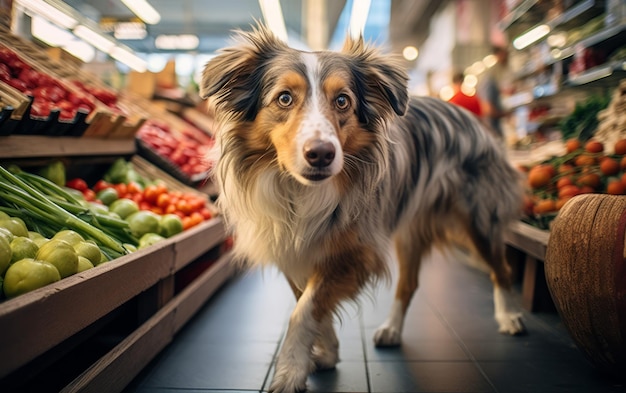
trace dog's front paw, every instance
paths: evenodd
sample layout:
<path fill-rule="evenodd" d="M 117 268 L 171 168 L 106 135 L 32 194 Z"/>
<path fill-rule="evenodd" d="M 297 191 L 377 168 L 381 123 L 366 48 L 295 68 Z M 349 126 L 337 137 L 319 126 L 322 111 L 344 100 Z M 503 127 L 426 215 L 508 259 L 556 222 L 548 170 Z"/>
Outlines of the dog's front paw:
<path fill-rule="evenodd" d="M 377 347 L 386 347 L 399 346 L 401 343 L 401 330 L 391 325 L 384 324 L 375 331 L 374 338 L 374 342 Z"/>
<path fill-rule="evenodd" d="M 269 388 L 269 393 L 294 393 L 306 391 L 306 380 L 310 370 L 298 370 L 292 367 L 278 364 L 271 384 Z"/>
<path fill-rule="evenodd" d="M 524 334 L 526 330 L 522 320 L 522 313 L 504 313 L 502 314 L 497 314 L 495 318 L 498 323 L 499 327 L 499 333 L 511 335 L 519 335 Z"/>
<path fill-rule="evenodd" d="M 315 364 L 317 370 L 329 370 L 334 369 L 336 365 L 339 361 L 338 351 L 338 347 L 336 345 L 330 349 L 326 349 L 318 345 L 314 345 L 312 351 L 312 357 Z"/>

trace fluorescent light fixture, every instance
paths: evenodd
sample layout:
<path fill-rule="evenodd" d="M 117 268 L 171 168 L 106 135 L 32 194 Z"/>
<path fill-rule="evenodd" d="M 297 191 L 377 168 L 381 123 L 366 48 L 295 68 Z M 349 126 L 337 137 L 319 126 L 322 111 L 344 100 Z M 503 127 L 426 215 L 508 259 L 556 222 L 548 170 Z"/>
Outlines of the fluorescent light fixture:
<path fill-rule="evenodd" d="M 553 34 L 552 34 L 547 37 L 547 43 L 552 47 L 556 47 L 560 48 L 565 46 L 567 42 L 567 37 L 565 33 L 561 32 Z"/>
<path fill-rule="evenodd" d="M 77 25 L 78 21 L 72 16 L 58 9 L 52 5 L 42 0 L 17 0 L 17 4 L 22 5 L 30 16 L 38 15 L 58 25 L 67 29 L 71 29 Z"/>
<path fill-rule="evenodd" d="M 147 62 L 128 50 L 118 46 L 114 46 L 109 53 L 111 57 L 125 64 L 129 67 L 138 72 L 145 72 L 147 69 Z"/>
<path fill-rule="evenodd" d="M 265 21 L 272 32 L 280 39 L 287 42 L 288 36 L 280 2 L 279 0 L 259 0 L 260 7 Z"/>
<path fill-rule="evenodd" d="M 351 15 L 349 27 L 350 29 L 350 35 L 353 39 L 357 39 L 362 36 L 370 9 L 371 0 L 353 0 L 351 11 Z"/>
<path fill-rule="evenodd" d="M 139 40 L 144 39 L 147 35 L 147 31 L 144 24 L 140 22 L 120 22 L 115 25 L 114 30 L 114 38 L 121 40 Z"/>
<path fill-rule="evenodd" d="M 53 47 L 63 47 L 75 39 L 75 37 L 68 31 L 48 21 L 43 17 L 34 15 L 32 18 L 31 27 L 31 34 L 39 40 Z"/>
<path fill-rule="evenodd" d="M 192 50 L 197 48 L 199 44 L 199 39 L 197 36 L 190 34 L 185 34 L 181 35 L 158 35 L 155 39 L 155 44 L 156 48 L 166 50 Z"/>
<path fill-rule="evenodd" d="M 413 46 L 406 46 L 403 50 L 402 54 L 405 59 L 409 61 L 412 61 L 418 58 L 419 52 L 417 48 Z"/>
<path fill-rule="evenodd" d="M 550 32 L 550 28 L 547 24 L 542 24 L 530 30 L 513 40 L 513 46 L 519 50 L 523 49 L 544 37 Z"/>
<path fill-rule="evenodd" d="M 61 47 L 65 50 L 65 51 L 76 57 L 86 63 L 92 61 L 95 57 L 95 50 L 92 46 L 81 40 L 76 39 Z"/>
<path fill-rule="evenodd" d="M 160 21 L 161 17 L 159 13 L 145 0 L 121 0 L 135 15 L 148 24 L 156 24 Z"/>
<path fill-rule="evenodd" d="M 115 46 L 114 42 L 103 35 L 91 29 L 84 25 L 78 25 L 73 31 L 76 36 L 82 39 L 86 42 L 92 45 L 97 48 L 103 52 L 107 53 Z"/>

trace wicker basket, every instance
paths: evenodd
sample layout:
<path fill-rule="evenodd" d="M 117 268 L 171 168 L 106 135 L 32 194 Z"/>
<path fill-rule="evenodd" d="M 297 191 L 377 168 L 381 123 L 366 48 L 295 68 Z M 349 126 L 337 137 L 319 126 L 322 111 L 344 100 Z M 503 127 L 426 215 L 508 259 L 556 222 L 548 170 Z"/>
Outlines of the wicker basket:
<path fill-rule="evenodd" d="M 624 379 L 626 368 L 626 252 L 625 248 L 626 210 L 626 197 L 601 194 L 586 194 L 572 198 L 561 210 L 552 225 L 545 261 L 546 280 L 552 297 L 563 322 L 577 346 L 598 369 Z"/>

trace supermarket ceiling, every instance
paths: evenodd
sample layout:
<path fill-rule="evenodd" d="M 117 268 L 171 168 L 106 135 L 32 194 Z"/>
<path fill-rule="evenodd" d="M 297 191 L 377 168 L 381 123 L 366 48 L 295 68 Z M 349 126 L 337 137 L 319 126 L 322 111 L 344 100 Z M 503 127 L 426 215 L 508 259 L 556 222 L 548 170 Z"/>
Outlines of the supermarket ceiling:
<path fill-rule="evenodd" d="M 148 0 L 161 18 L 157 24 L 145 24 L 145 37 L 138 39 L 118 39 L 136 52 L 147 53 L 169 52 L 173 49 L 159 49 L 156 44 L 165 42 L 165 47 L 177 44 L 164 39 L 159 40 L 160 36 L 194 35 L 199 38 L 197 47 L 190 50 L 199 53 L 211 53 L 229 43 L 234 29 L 247 29 L 256 20 L 264 20 L 259 0 Z M 322 49 L 338 45 L 348 31 L 349 17 L 353 2 L 358 0 L 279 0 L 290 43 L 313 49 Z M 447 1 L 431 0 L 372 0 L 364 32 L 366 38 L 393 46 L 409 42 L 419 44 L 426 36 L 430 19 L 437 10 L 444 6 Z M 133 24 L 124 23 L 138 20 L 135 15 L 121 0 L 64 0 L 67 4 L 78 10 L 81 14 L 97 22 L 106 30 L 121 26 L 120 33 L 134 33 Z M 186 52 L 191 49 L 179 49 Z"/>

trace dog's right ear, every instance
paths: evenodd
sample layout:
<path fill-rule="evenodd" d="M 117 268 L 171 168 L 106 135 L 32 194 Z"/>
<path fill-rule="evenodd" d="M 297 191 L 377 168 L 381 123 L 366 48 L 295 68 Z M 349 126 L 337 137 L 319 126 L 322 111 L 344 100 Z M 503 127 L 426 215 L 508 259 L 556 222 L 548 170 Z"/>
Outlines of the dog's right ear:
<path fill-rule="evenodd" d="M 249 121 L 254 120 L 257 108 L 260 103 L 261 91 L 263 74 L 269 60 L 275 56 L 277 52 L 286 49 L 287 45 L 279 39 L 266 27 L 260 25 L 247 32 L 239 32 L 239 44 L 222 50 L 220 54 L 207 63 L 203 72 L 200 87 L 200 96 L 205 99 L 211 98 L 216 105 Z"/>

